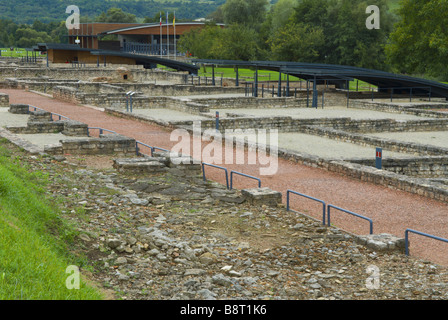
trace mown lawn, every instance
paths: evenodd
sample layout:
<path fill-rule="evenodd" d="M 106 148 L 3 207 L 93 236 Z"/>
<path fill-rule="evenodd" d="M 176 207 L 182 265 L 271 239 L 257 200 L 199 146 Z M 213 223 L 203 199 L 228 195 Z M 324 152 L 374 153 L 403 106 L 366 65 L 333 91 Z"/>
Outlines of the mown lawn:
<path fill-rule="evenodd" d="M 81 265 L 79 258 L 68 252 L 73 243 L 76 235 L 75 229 L 62 219 L 58 208 L 47 200 L 44 187 L 49 183 L 48 177 L 41 171 L 32 171 L 18 156 L 14 156 L 5 146 L 5 140 L 0 140 L 0 300 L 69 300 L 102 299 L 101 293 L 86 284 L 81 275 L 80 288 L 69 289 L 66 284 L 72 286 L 77 283 L 72 281 L 74 274 L 68 267 Z"/>
<path fill-rule="evenodd" d="M 21 48 L 14 48 L 13 52 L 12 50 L 11 52 L 10 48 L 0 48 L 2 57 L 26 57 L 27 55 L 27 53 L 25 49 Z M 40 55 L 39 51 L 38 53 L 37 51 L 37 57 L 46 57 L 46 55 Z M 28 52 L 28 56 L 31 58 L 33 53 L 32 52 Z"/>

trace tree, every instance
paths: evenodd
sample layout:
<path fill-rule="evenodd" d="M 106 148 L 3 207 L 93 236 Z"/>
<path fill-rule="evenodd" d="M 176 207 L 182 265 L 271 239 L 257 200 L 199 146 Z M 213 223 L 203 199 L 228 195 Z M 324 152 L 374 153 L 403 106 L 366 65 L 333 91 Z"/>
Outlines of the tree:
<path fill-rule="evenodd" d="M 19 28 L 16 32 L 16 38 L 19 39 L 15 42 L 18 47 L 27 48 L 32 47 L 38 43 L 47 42 L 51 42 L 52 38 L 45 32 L 44 31 L 40 31 L 40 32 L 30 28 Z"/>
<path fill-rule="evenodd" d="M 214 43 L 212 48 L 211 53 L 216 59 L 235 60 L 239 60 L 248 61 L 257 59 L 259 48 L 257 42 L 257 32 L 248 26 L 235 24 L 227 28 L 221 30 L 219 40 Z"/>
<path fill-rule="evenodd" d="M 366 26 L 366 20 L 368 16 L 366 13 L 366 9 L 370 3 L 365 0 L 301 0 L 296 8 L 294 13 L 291 19 L 297 23 L 302 23 L 312 26 L 322 28 L 325 43 L 319 50 L 319 57 L 318 62 L 326 63 L 347 65 L 385 70 L 388 69 L 384 48 L 386 44 L 394 22 L 394 17 L 389 11 L 385 0 L 377 0 L 376 3 L 380 9 L 381 15 L 381 20 L 380 29 L 369 30 Z"/>
<path fill-rule="evenodd" d="M 294 11 L 294 7 L 298 5 L 298 0 L 279 0 L 271 9 L 269 14 L 271 19 L 271 27 L 273 31 L 275 31 L 280 28 L 284 27 L 288 22 Z"/>
<path fill-rule="evenodd" d="M 235 24 L 226 28 L 222 28 L 216 25 L 206 26 L 203 30 L 193 29 L 186 33 L 178 42 L 179 47 L 182 51 L 189 52 L 196 57 L 203 59 L 248 60 L 256 60 L 258 51 L 257 33 L 252 29 L 246 26 Z"/>
<path fill-rule="evenodd" d="M 297 23 L 292 21 L 285 26 L 281 28 L 270 38 L 269 42 L 273 60 L 303 62 L 309 62 L 311 63 L 319 61 L 319 52 L 324 44 L 324 37 L 322 28 L 307 25 L 302 23 Z"/>
<path fill-rule="evenodd" d="M 390 37 L 390 43 L 386 45 L 386 52 L 388 60 L 396 72 L 419 74 L 424 74 L 430 77 L 435 77 L 441 80 L 447 81 L 448 77 L 448 31 L 446 27 L 446 22 L 448 19 L 448 5 L 447 1 L 441 0 L 403 0 L 398 12 L 400 19 Z"/>
<path fill-rule="evenodd" d="M 110 8 L 106 13 L 102 13 L 96 18 L 96 22 L 121 23 L 136 23 L 136 15 L 124 12 L 122 9 L 116 8 Z"/>
<path fill-rule="evenodd" d="M 227 0 L 225 4 L 221 7 L 224 21 L 227 24 L 242 24 L 250 26 L 255 26 L 261 24 L 264 20 L 266 15 L 267 9 L 269 2 L 266 0 Z"/>

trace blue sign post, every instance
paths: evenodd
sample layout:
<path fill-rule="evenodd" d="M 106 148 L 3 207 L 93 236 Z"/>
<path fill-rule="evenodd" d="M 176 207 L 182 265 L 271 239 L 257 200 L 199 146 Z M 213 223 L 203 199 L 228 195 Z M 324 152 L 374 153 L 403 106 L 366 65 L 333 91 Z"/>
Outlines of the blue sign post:
<path fill-rule="evenodd" d="M 216 127 L 216 131 L 219 131 L 219 113 L 220 112 L 216 111 L 216 121 L 215 125 Z"/>
<path fill-rule="evenodd" d="M 382 148 L 376 148 L 376 158 L 375 165 L 377 169 L 382 169 Z"/>

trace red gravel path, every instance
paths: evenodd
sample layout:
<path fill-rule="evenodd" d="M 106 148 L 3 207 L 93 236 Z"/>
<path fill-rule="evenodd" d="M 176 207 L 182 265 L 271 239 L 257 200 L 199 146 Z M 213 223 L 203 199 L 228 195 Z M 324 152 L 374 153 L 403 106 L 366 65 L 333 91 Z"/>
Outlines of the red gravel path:
<path fill-rule="evenodd" d="M 281 191 L 285 197 L 287 188 L 293 190 L 325 201 L 325 202 L 368 217 L 373 220 L 374 233 L 388 233 L 403 237 L 406 228 L 410 228 L 448 239 L 448 204 L 405 192 L 352 179 L 320 169 L 295 164 L 282 159 L 278 159 L 278 172 L 273 176 L 260 176 L 258 165 L 223 165 L 229 170 L 234 170 L 248 174 L 261 177 L 263 187 L 269 187 L 274 190 Z M 57 100 L 33 93 L 19 90 L 1 89 L 4 93 L 9 94 L 10 103 L 22 103 L 31 104 L 48 111 L 58 113 L 92 126 L 109 129 L 151 145 L 169 149 L 177 143 L 170 141 L 170 130 L 154 125 L 112 116 L 91 108 Z M 412 256 L 423 258 L 448 266 L 448 244 L 411 234 L 410 238 L 411 244 L 410 248 Z M 353 233 L 360 234 L 367 234 L 369 230 L 367 221 L 346 214 L 332 209 L 331 223 L 336 226 Z M 297 196 L 292 196 L 291 207 L 321 220 L 322 216 L 322 205 Z M 222 171 L 207 166 L 207 178 L 224 183 L 225 179 Z M 235 188 L 255 187 L 256 183 L 252 180 L 234 176 L 234 184 Z"/>

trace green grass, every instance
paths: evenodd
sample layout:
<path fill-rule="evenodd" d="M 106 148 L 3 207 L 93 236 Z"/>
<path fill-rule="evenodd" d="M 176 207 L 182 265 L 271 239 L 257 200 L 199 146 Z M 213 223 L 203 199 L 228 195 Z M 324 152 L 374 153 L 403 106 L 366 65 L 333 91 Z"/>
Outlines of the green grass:
<path fill-rule="evenodd" d="M 49 183 L 46 175 L 39 171 L 34 172 L 17 157 L 13 156 L 4 146 L 5 141 L 0 141 L 0 300 L 70 300 L 102 299 L 101 293 L 86 284 L 81 277 L 80 289 L 67 289 L 66 282 L 73 272 L 66 273 L 67 267 L 73 265 L 80 266 L 82 258 L 75 257 L 69 250 L 76 235 L 76 230 L 61 218 L 59 210 L 46 199 L 44 190 L 45 185 Z"/>
<path fill-rule="evenodd" d="M 10 48 L 0 48 L 2 57 L 26 57 L 27 55 L 27 53 L 25 49 L 21 48 L 14 48 L 13 52 L 12 50 L 11 52 Z M 40 55 L 39 51 L 37 54 L 37 57 L 44 57 L 47 55 Z M 28 56 L 31 57 L 32 57 L 32 52 L 28 52 Z"/>
<path fill-rule="evenodd" d="M 359 80 L 352 80 L 354 81 L 350 81 L 349 85 L 350 89 L 350 91 L 370 91 L 377 88 L 377 86 L 372 85 L 366 82 Z"/>
<path fill-rule="evenodd" d="M 278 81 L 279 77 L 279 73 L 275 71 L 263 70 L 258 70 L 258 81 Z M 229 68 L 217 67 L 214 69 L 215 77 L 233 78 L 234 80 L 236 77 L 236 70 L 233 68 Z M 244 80 L 253 81 L 255 73 L 255 70 L 244 68 L 238 68 L 238 75 L 240 80 Z M 204 76 L 211 77 L 213 72 L 211 67 L 207 67 L 205 70 L 202 66 L 198 73 L 199 76 Z M 299 80 L 297 77 L 289 76 L 290 81 L 295 81 Z M 282 81 L 286 81 L 287 77 L 285 74 L 282 74 Z"/>

